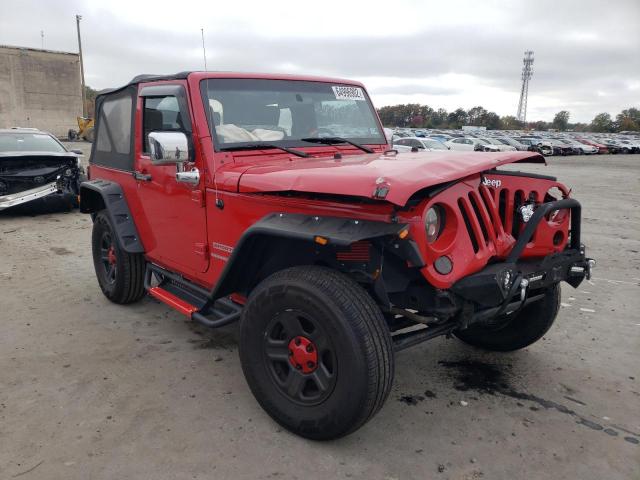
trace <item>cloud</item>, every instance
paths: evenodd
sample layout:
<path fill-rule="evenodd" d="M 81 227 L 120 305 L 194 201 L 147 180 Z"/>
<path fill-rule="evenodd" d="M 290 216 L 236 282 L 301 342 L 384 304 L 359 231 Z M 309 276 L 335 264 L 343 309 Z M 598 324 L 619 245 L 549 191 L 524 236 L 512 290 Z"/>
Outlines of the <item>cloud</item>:
<path fill-rule="evenodd" d="M 322 8 L 312 8 L 301 2 L 284 1 L 276 8 L 265 2 L 226 3 L 193 0 L 176 9 L 176 3 L 115 1 L 108 2 L 4 0 L 0 6 L 0 43 L 40 47 L 40 30 L 45 30 L 45 48 L 76 50 L 74 13 L 83 13 L 82 28 L 87 82 L 96 88 L 116 87 L 139 73 L 164 73 L 203 68 L 200 28 L 205 27 L 208 67 L 213 70 L 267 71 L 324 75 L 359 79 L 367 85 L 377 107 L 393 101 L 424 102 L 435 108 L 471 107 L 479 104 L 502 115 L 515 113 L 519 92 L 523 50 L 535 50 L 534 74 L 530 84 L 529 117 L 550 120 L 557 111 L 568 108 L 574 120 L 588 121 L 603 110 L 614 114 L 639 102 L 637 87 L 640 77 L 637 58 L 640 41 L 636 31 L 640 16 L 640 3 L 632 0 L 613 3 L 597 0 L 542 1 L 521 3 L 517 8 L 512 2 L 463 2 L 426 5 L 422 2 L 402 1 L 383 9 L 365 2 L 351 2 L 346 15 L 344 2 L 326 0 Z"/>

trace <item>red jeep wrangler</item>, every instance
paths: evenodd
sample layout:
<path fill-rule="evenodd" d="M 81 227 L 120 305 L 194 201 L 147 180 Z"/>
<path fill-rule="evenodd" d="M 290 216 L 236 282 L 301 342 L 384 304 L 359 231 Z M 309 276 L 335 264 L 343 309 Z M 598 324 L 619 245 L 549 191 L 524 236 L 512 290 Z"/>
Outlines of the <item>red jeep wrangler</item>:
<path fill-rule="evenodd" d="M 302 436 L 317 439 L 337 438 L 358 429 L 380 409 L 392 386 L 395 352 L 441 335 L 453 335 L 470 345 L 499 352 L 526 347 L 544 336 L 558 314 L 561 280 L 575 287 L 589 274 L 593 265 L 580 242 L 580 205 L 554 177 L 497 169 L 513 162 L 543 163 L 545 158 L 534 152 L 495 153 L 409 152 L 391 151 L 365 88 L 355 81 L 299 76 L 187 72 L 169 76 L 138 76 L 122 88 L 100 93 L 96 101 L 96 136 L 90 159 L 89 180 L 81 185 L 81 211 L 93 215 L 92 251 L 98 283 L 108 299 L 121 305 L 137 301 L 147 293 L 196 322 L 215 328 L 240 320 L 240 360 L 248 383 L 259 404 L 281 425 Z"/>

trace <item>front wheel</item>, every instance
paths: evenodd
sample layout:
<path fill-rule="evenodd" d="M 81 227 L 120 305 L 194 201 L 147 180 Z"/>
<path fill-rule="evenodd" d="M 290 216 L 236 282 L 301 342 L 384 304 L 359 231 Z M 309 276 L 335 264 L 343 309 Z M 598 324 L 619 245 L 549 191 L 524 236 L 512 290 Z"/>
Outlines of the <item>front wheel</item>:
<path fill-rule="evenodd" d="M 368 421 L 380 408 L 388 396 L 393 379 L 394 361 L 390 336 L 383 315 L 373 300 L 361 286 L 341 273 L 323 267 L 306 266 L 290 268 L 273 274 L 256 287 L 249 297 L 243 312 L 240 327 L 240 359 L 249 387 L 264 410 L 285 428 L 304 437 L 320 440 L 334 439 L 351 433 Z"/>
<path fill-rule="evenodd" d="M 114 227 L 106 211 L 102 210 L 95 217 L 92 234 L 92 250 L 95 270 L 99 285 L 105 296 L 114 303 L 123 304 L 133 303 L 145 295 L 144 284 L 145 262 L 143 254 L 132 254 L 125 251 L 120 247 Z"/>
<path fill-rule="evenodd" d="M 499 327 L 490 327 L 477 325 L 455 332 L 456 337 L 470 345 L 491 351 L 511 351 L 524 348 L 536 342 L 550 329 L 557 315 L 560 305 L 561 293 L 559 284 L 550 287 L 542 299 L 526 306 Z"/>

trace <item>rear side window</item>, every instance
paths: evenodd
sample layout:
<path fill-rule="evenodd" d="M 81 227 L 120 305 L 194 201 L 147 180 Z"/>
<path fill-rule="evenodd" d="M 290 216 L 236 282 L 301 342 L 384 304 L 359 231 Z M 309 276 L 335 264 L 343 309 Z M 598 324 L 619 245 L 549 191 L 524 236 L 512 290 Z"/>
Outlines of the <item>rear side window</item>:
<path fill-rule="evenodd" d="M 133 131 L 134 103 L 136 92 L 135 88 L 129 87 L 121 91 L 99 97 L 97 104 L 97 110 L 96 139 L 93 148 L 91 162 L 120 170 L 133 170 Z"/>

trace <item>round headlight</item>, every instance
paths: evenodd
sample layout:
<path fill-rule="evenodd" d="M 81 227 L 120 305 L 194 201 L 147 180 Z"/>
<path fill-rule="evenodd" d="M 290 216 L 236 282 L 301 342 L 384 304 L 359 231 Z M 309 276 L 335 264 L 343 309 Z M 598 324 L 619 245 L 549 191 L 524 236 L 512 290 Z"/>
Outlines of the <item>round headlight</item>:
<path fill-rule="evenodd" d="M 444 213 L 441 207 L 437 206 L 429 208 L 426 214 L 425 219 L 425 225 L 428 243 L 433 243 L 439 236 L 441 232 L 444 225 Z"/>

